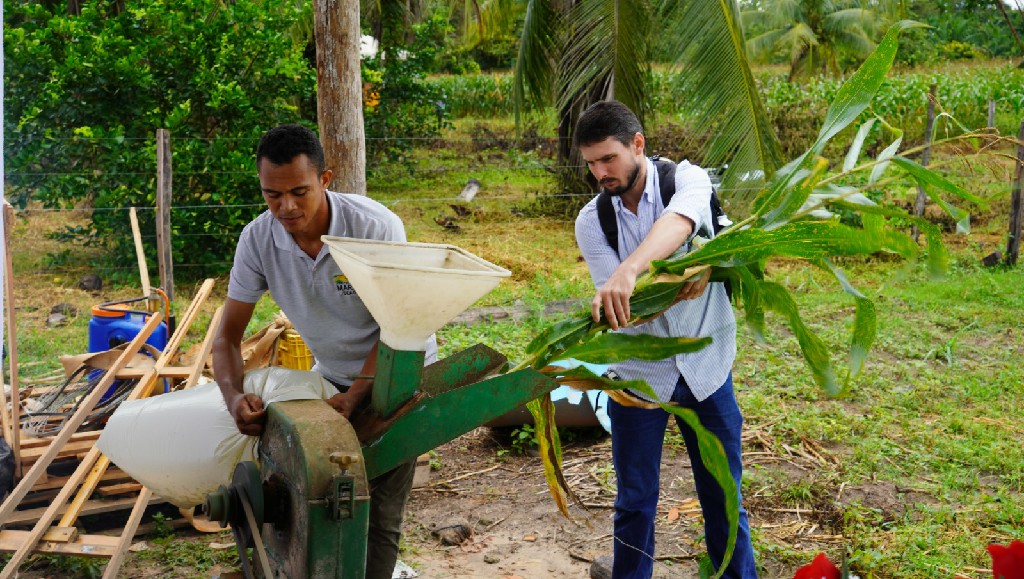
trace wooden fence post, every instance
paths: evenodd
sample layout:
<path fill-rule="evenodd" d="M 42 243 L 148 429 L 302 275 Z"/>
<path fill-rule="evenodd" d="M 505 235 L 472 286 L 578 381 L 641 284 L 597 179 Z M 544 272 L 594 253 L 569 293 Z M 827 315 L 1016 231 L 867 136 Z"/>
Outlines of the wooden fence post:
<path fill-rule="evenodd" d="M 1024 122 L 1023 120 L 1018 134 L 1017 155 L 1017 162 L 1014 181 L 1012 186 L 1010 224 L 1007 252 L 1005 260 L 1007 265 L 1014 266 L 1018 260 L 1024 217 L 1024 203 L 1022 203 L 1022 189 L 1024 189 Z"/>
<path fill-rule="evenodd" d="M 926 126 L 924 138 L 924 147 L 921 160 L 921 165 L 927 167 L 930 162 L 931 147 L 935 118 L 935 113 L 937 97 L 937 84 L 933 83 L 929 89 Z M 923 217 L 926 198 L 926 193 L 922 187 L 918 184 L 914 215 L 918 217 Z M 919 238 L 919 230 L 915 225 L 912 230 L 913 237 L 916 242 Z"/>
<path fill-rule="evenodd" d="M 172 196 L 172 170 L 170 140 L 169 130 L 165 129 L 157 129 L 157 195 L 156 220 L 158 255 L 158 261 L 160 284 L 169 300 L 173 301 L 174 296 L 173 267 L 170 221 L 170 211 Z"/>
<path fill-rule="evenodd" d="M 988 104 L 988 108 L 987 127 L 991 129 L 995 128 L 996 104 L 996 101 L 993 99 L 989 99 Z"/>

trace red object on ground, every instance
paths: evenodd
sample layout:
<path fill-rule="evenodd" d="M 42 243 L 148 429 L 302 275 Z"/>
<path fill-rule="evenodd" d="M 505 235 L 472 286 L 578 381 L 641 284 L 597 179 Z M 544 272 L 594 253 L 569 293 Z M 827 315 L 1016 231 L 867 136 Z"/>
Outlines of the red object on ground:
<path fill-rule="evenodd" d="M 992 569 L 994 579 L 1024 579 L 1024 542 L 1017 540 L 1013 540 L 1009 546 L 1005 546 L 994 544 L 988 545 L 988 550 L 992 558 Z"/>
<path fill-rule="evenodd" d="M 804 566 L 797 569 L 794 579 L 841 579 L 841 575 L 840 571 L 827 557 L 824 553 L 819 553 L 810 564 Z M 1017 579 L 1015 575 L 1013 579 Z"/>

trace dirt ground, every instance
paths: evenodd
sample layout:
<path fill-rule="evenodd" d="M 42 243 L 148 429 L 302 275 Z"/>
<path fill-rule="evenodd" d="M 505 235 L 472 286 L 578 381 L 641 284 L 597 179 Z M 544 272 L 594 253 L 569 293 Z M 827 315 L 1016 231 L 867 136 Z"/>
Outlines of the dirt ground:
<path fill-rule="evenodd" d="M 615 480 L 610 461 L 610 437 L 591 435 L 566 444 L 564 451 L 564 469 L 568 481 L 586 507 L 571 507 L 572 521 L 560 515 L 548 492 L 539 457 L 499 455 L 499 450 L 509 447 L 501 431 L 481 427 L 437 449 L 429 485 L 415 490 L 409 503 L 403 559 L 424 579 L 515 578 L 588 578 L 591 559 L 611 552 L 612 508 Z M 837 494 L 805 508 L 785 508 L 778 498 L 754 491 L 745 501 L 756 537 L 796 548 L 823 548 L 843 540 L 836 526 L 841 524 L 841 503 L 846 499 L 874 505 L 881 510 L 902 508 L 897 489 L 868 487 L 855 489 L 829 489 Z M 702 522 L 685 448 L 671 443 L 671 433 L 662 460 L 662 486 L 656 534 L 657 547 L 654 577 L 697 577 L 698 560 L 704 553 Z M 775 448 L 760 428 L 748 428 L 744 436 L 747 468 L 768 469 L 776 476 L 797 480 L 813 476 L 814 466 L 836 459 L 810 439 L 797 447 Z M 444 546 L 435 532 L 458 525 L 468 526 L 473 532 L 460 546 Z M 794 566 L 762 557 L 763 577 L 793 577 Z"/>

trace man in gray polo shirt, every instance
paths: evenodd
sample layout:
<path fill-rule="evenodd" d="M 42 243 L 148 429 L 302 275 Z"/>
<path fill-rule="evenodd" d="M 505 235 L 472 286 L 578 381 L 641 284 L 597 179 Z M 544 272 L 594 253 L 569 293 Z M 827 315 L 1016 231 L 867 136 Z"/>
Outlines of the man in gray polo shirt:
<path fill-rule="evenodd" d="M 256 394 L 243 394 L 240 344 L 259 297 L 267 290 L 301 335 L 317 361 L 313 369 L 340 388 L 339 393 L 326 401 L 347 419 L 369 397 L 375 372 L 379 327 L 331 257 L 320 236 L 325 235 L 392 241 L 406 241 L 402 221 L 384 206 L 364 196 L 340 194 L 326 190 L 334 174 L 325 167 L 324 152 L 314 132 L 297 125 L 282 125 L 263 134 L 256 152 L 257 169 L 267 210 L 245 227 L 239 237 L 221 325 L 213 347 L 214 372 L 228 408 L 240 432 L 249 435 L 261 434 L 266 416 L 263 402 Z M 390 579 L 397 559 L 402 519 L 414 472 L 413 460 L 371 481 L 371 498 L 366 575 L 367 579 Z M 436 343 L 433 337 L 425 344 L 427 364 L 436 359 Z"/>

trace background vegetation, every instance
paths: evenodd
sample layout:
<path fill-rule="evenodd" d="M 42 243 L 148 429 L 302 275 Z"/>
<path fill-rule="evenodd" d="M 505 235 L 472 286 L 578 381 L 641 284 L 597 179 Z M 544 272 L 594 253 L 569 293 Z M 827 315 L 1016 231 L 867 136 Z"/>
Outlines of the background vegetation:
<path fill-rule="evenodd" d="M 249 1 L 187 0 L 188 11 L 178 3 L 84 3 L 78 14 L 68 14 L 64 3 L 22 3 L 5 11 L 7 195 L 19 205 L 13 241 L 21 373 L 28 385 L 53 383 L 58 354 L 83 351 L 90 304 L 136 295 L 126 207 L 154 205 L 154 129 L 171 128 L 175 163 L 175 258 L 179 265 L 178 311 L 191 296 L 193 279 L 225 272 L 240 227 L 260 210 L 251 155 L 256 136 L 277 121 L 315 122 L 315 90 L 309 41 L 296 24 L 309 15 L 299 8 Z M 974 206 L 971 236 L 952 236 L 952 223 L 933 213 L 954 249 L 951 275 L 935 281 L 923 269 L 876 258 L 842 262 L 857 286 L 880 304 L 879 335 L 868 367 L 847 398 L 828 400 L 815 388 L 790 333 L 777 330 L 764 345 L 741 331 L 736 376 L 756 455 L 792 458 L 791 449 L 812 445 L 822 457 L 815 468 L 757 463 L 744 480 L 761 562 L 781 576 L 822 549 L 836 560 L 845 553 L 861 577 L 982 575 L 985 544 L 1022 538 L 1024 478 L 1019 422 L 1024 406 L 1021 390 L 1021 269 L 981 269 L 977 258 L 1004 246 L 1011 163 L 976 168 L 942 148 L 932 157 L 949 179 L 990 201 L 987 211 Z M 547 302 L 588 298 L 591 282 L 574 246 L 570 212 L 551 211 L 551 198 L 588 199 L 589 193 L 555 186 L 558 113 L 540 106 L 514 124 L 509 71 L 522 12 L 509 11 L 512 31 L 483 35 L 475 15 L 438 1 L 409 18 L 401 36 L 411 56 L 364 60 L 371 194 L 402 216 L 412 240 L 452 242 L 513 270 L 513 280 L 485 298 L 481 305 L 520 306 L 533 313 L 525 323 L 448 326 L 440 334 L 444 354 L 483 341 L 519 360 L 527 341 L 556 318 L 542 316 Z M 887 80 L 871 109 L 912 143 L 922 135 L 928 85 L 938 83 L 940 107 L 968 128 L 984 127 L 988 99 L 997 99 L 996 129 L 1014 135 L 1024 114 L 1020 54 L 1002 16 L 992 2 L 906 2 L 909 13 L 933 25 L 900 48 L 901 70 Z M 779 52 L 755 71 L 758 88 L 785 151 L 802 151 L 813 140 L 839 80 L 827 77 L 789 79 L 789 56 Z M 652 147 L 660 152 L 700 160 L 686 88 L 673 81 L 674 71 L 656 64 L 650 78 Z M 852 306 L 830 288 L 824 276 L 784 260 L 770 264 L 770 273 L 795 295 L 805 321 L 836 350 L 847 332 L 832 323 Z M 917 194 L 913 182 L 897 181 L 878 188 L 877 198 L 906 204 Z M 91 271 L 120 282 L 97 293 L 77 289 L 78 276 Z M 803 532 L 781 533 L 779 517 L 787 510 L 807 513 Z M 864 150 L 873 157 L 894 138 L 892 129 L 877 126 Z M 67 326 L 47 328 L 49 309 L 64 302 L 75 307 Z M 473 203 L 458 202 L 456 195 L 471 178 L 482 184 Z M 251 328 L 267 324 L 277 308 L 265 298 Z M 385 19 L 366 12 L 366 31 L 379 32 Z M 190 338 L 194 343 L 209 320 L 211 302 Z M 152 211 L 142 211 L 142 231 L 152 231 Z M 962 131 L 953 121 L 941 122 L 939 133 Z M 770 2 L 744 2 L 745 10 L 769 9 Z M 839 58 L 842 75 L 857 59 Z M 825 154 L 837 162 L 845 151 L 835 148 Z"/>

